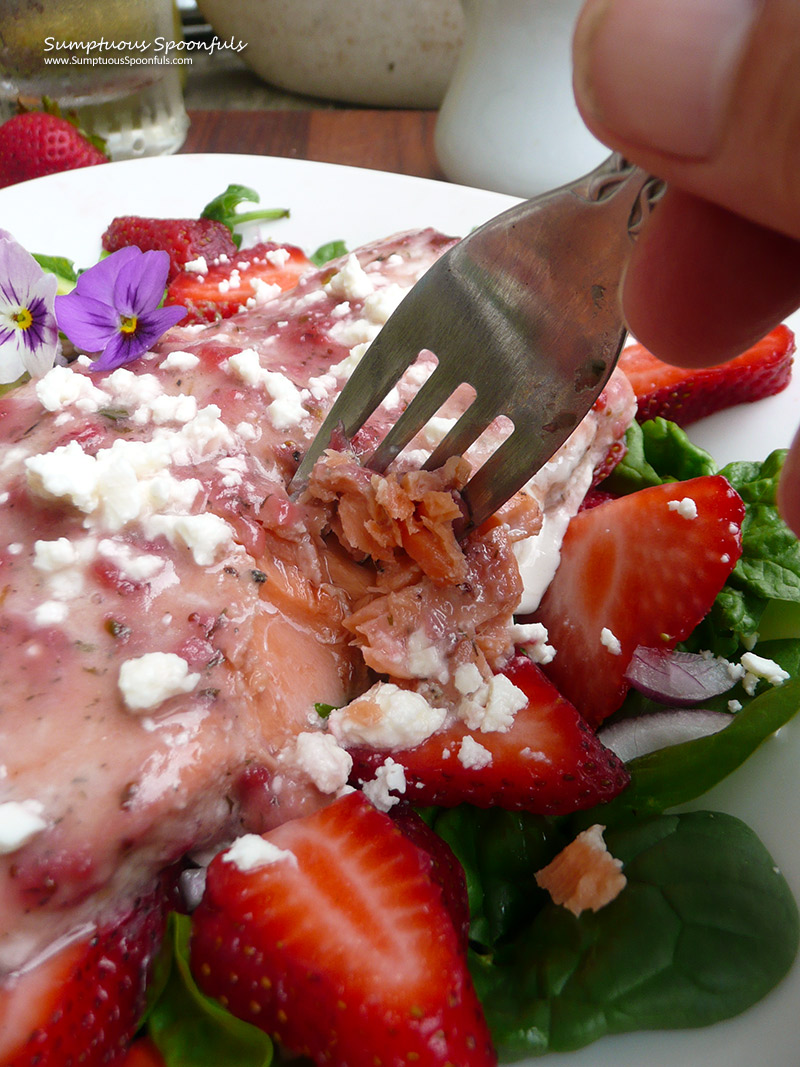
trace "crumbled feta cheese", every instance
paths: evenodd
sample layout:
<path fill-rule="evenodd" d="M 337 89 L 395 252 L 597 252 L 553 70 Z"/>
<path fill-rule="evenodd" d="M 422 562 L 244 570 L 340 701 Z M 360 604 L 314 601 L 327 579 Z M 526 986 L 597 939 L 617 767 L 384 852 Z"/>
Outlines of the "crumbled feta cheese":
<path fill-rule="evenodd" d="M 424 630 L 418 629 L 409 636 L 407 646 L 406 665 L 411 676 L 417 678 L 425 678 L 434 679 L 444 684 L 448 680 L 449 676 L 446 657 L 441 648 L 432 642 Z"/>
<path fill-rule="evenodd" d="M 408 748 L 419 744 L 441 728 L 446 718 L 446 709 L 433 707 L 421 694 L 400 688 L 392 683 L 378 682 L 365 693 L 344 707 L 333 711 L 328 720 L 329 729 L 341 745 L 363 744 L 380 749 Z"/>
<path fill-rule="evenodd" d="M 612 631 L 605 626 L 601 631 L 600 640 L 602 645 L 613 655 L 617 656 L 621 655 L 622 649 L 620 641 Z"/>
<path fill-rule="evenodd" d="M 528 701 L 526 695 L 504 675 L 496 675 L 462 700 L 455 711 L 470 729 L 485 732 L 507 732 L 513 724 L 517 712 L 526 706 Z"/>
<path fill-rule="evenodd" d="M 261 366 L 258 354 L 254 349 L 245 349 L 229 357 L 222 365 L 223 369 L 235 375 L 252 387 L 265 389 L 272 399 L 272 403 L 267 406 L 267 414 L 276 429 L 283 430 L 298 425 L 307 414 L 303 404 L 308 395 L 307 391 L 301 390 L 285 375 L 279 372 L 267 370 Z"/>
<path fill-rule="evenodd" d="M 256 276 L 248 280 L 254 293 L 253 300 L 255 306 L 263 304 L 277 296 L 282 291 L 280 285 L 268 282 L 263 278 Z"/>
<path fill-rule="evenodd" d="M 682 517 L 689 520 L 697 518 L 698 512 L 695 500 L 689 497 L 685 497 L 680 500 L 672 500 L 668 502 L 668 506 L 669 510 L 675 511 Z"/>
<path fill-rule="evenodd" d="M 520 646 L 527 656 L 535 663 L 542 665 L 548 664 L 554 659 L 556 652 L 555 648 L 548 643 L 549 637 L 548 631 L 542 623 L 535 622 L 526 624 L 514 623 L 509 628 L 510 637 L 514 644 Z"/>
<path fill-rule="evenodd" d="M 372 281 L 364 271 L 356 255 L 351 253 L 343 265 L 329 280 L 324 287 L 328 294 L 340 300 L 356 300 L 363 299 L 375 290 Z"/>
<path fill-rule="evenodd" d="M 265 259 L 272 265 L 281 270 L 291 258 L 291 254 L 288 249 L 281 247 L 266 252 Z"/>
<path fill-rule="evenodd" d="M 490 751 L 480 744 L 472 737 L 472 736 L 468 735 L 463 738 L 459 747 L 458 756 L 459 762 L 467 769 L 483 769 L 491 764 L 492 760 L 492 755 Z"/>
<path fill-rule="evenodd" d="M 181 657 L 173 653 L 154 652 L 126 660 L 121 664 L 118 683 L 126 708 L 135 712 L 154 708 L 173 696 L 189 693 L 197 686 L 202 676 L 198 673 L 190 673 L 188 663 Z"/>
<path fill-rule="evenodd" d="M 476 664 L 472 662 L 459 664 L 454 673 L 454 683 L 458 692 L 465 696 L 469 696 L 475 693 L 480 688 L 483 683 L 483 677 L 479 669 Z"/>
<path fill-rule="evenodd" d="M 170 448 L 174 450 L 171 458 L 177 463 L 191 463 L 198 457 L 232 446 L 233 437 L 229 428 L 221 419 L 221 409 L 216 405 L 210 404 L 198 411 L 197 415 L 182 427 L 180 431 L 157 438 L 160 442 L 167 441 Z"/>
<path fill-rule="evenodd" d="M 75 372 L 68 367 L 57 365 L 36 382 L 35 388 L 37 397 L 44 408 L 52 412 L 60 411 L 69 406 L 74 406 L 83 413 L 96 412 L 111 401 L 109 395 L 95 385 L 91 378 L 86 375 Z"/>
<path fill-rule="evenodd" d="M 43 807 L 38 801 L 26 800 L 21 802 L 11 801 L 0 803 L 0 854 L 9 854 L 15 852 L 48 826 L 42 815 Z"/>
<path fill-rule="evenodd" d="M 104 381 L 104 387 L 111 392 L 114 403 L 127 408 L 134 409 L 141 404 L 148 404 L 164 393 L 162 384 L 158 377 L 152 374 L 134 373 L 123 366 L 113 371 Z"/>
<path fill-rule="evenodd" d="M 746 672 L 742 681 L 743 686 L 748 695 L 753 695 L 760 680 L 764 680 L 773 686 L 779 686 L 791 676 L 773 660 L 759 656 L 751 652 L 746 652 L 741 658 L 741 665 Z"/>
<path fill-rule="evenodd" d="M 377 768 L 375 779 L 364 783 L 361 790 L 379 811 L 387 812 L 399 802 L 399 796 L 391 796 L 392 792 L 399 794 L 405 794 L 407 785 L 403 766 L 395 761 L 390 756 Z"/>
<path fill-rule="evenodd" d="M 352 758 L 348 752 L 340 746 L 332 734 L 320 730 L 301 732 L 296 738 L 293 762 L 300 769 L 306 773 L 320 791 L 327 794 L 337 793 L 347 782 L 352 768 Z"/>
<path fill-rule="evenodd" d="M 35 621 L 37 625 L 43 627 L 57 625 L 62 623 L 66 620 L 68 613 L 68 605 L 64 602 L 52 600 L 47 600 L 38 604 L 35 609 L 34 614 Z"/>
<path fill-rule="evenodd" d="M 42 571 L 51 572 L 62 570 L 74 565 L 78 559 L 78 553 L 72 542 L 67 537 L 61 537 L 53 541 L 38 540 L 34 542 L 34 567 Z"/>
<path fill-rule="evenodd" d="M 258 428 L 250 423 L 242 422 L 237 425 L 235 429 L 236 434 L 244 441 L 255 441 L 259 434 Z"/>
<path fill-rule="evenodd" d="M 421 432 L 426 446 L 432 449 L 436 447 L 441 442 L 456 423 L 457 419 L 438 416 L 432 416 L 424 426 Z"/>
<path fill-rule="evenodd" d="M 105 538 L 99 541 L 97 548 L 98 554 L 116 565 L 124 576 L 134 581 L 147 581 L 156 575 L 165 565 L 165 560 L 155 554 L 137 553 L 127 542 Z"/>
<path fill-rule="evenodd" d="M 369 348 L 369 343 L 365 342 L 352 347 L 350 354 L 338 363 L 330 368 L 330 372 L 337 379 L 343 381 L 347 381 L 361 361 Z"/>
<path fill-rule="evenodd" d="M 180 350 L 175 350 L 167 355 L 160 365 L 160 370 L 172 370 L 181 372 L 190 370 L 194 368 L 199 364 L 200 360 L 198 356 L 192 353 Z"/>
<path fill-rule="evenodd" d="M 134 421 L 142 425 L 152 422 L 157 425 L 161 425 L 171 422 L 187 423 L 196 417 L 198 411 L 196 397 L 180 393 L 176 395 L 163 394 L 155 398 L 148 404 L 141 405 L 135 412 Z"/>
<path fill-rule="evenodd" d="M 404 298 L 408 290 L 395 283 L 391 283 L 366 296 L 363 308 L 365 317 L 371 322 L 382 326 Z"/>
<path fill-rule="evenodd" d="M 183 265 L 183 270 L 188 272 L 205 275 L 208 273 L 208 264 L 204 256 L 200 255 L 194 259 L 186 261 Z"/>
<path fill-rule="evenodd" d="M 236 839 L 230 847 L 222 855 L 222 861 L 234 864 L 239 871 L 248 872 L 279 862 L 289 862 L 297 867 L 297 858 L 290 850 L 282 849 L 257 834 L 245 834 Z"/>
<path fill-rule="evenodd" d="M 147 517 L 142 524 L 148 537 L 165 536 L 171 545 L 182 544 L 190 550 L 196 563 L 200 566 L 209 566 L 214 563 L 221 549 L 234 545 L 234 530 L 222 517 L 209 513 L 190 515 L 157 514 Z"/>

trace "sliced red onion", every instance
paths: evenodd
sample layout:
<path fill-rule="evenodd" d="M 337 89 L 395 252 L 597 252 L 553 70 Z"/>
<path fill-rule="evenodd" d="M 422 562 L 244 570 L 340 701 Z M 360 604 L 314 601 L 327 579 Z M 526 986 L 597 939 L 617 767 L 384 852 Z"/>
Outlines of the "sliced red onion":
<path fill-rule="evenodd" d="M 683 707 L 689 707 L 727 691 L 736 683 L 731 675 L 727 661 L 708 655 L 676 651 L 668 651 L 640 646 L 635 651 L 625 674 L 626 680 L 641 693 L 661 703 Z"/>
<path fill-rule="evenodd" d="M 598 732 L 598 738 L 624 762 L 653 751 L 683 742 L 709 736 L 720 731 L 732 721 L 734 714 L 698 709 L 679 708 L 660 711 L 629 718 L 603 727 Z"/>

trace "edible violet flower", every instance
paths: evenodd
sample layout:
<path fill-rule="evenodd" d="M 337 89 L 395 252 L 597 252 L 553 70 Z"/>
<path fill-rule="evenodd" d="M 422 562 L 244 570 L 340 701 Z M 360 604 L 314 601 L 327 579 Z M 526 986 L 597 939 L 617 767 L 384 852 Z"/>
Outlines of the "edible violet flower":
<path fill-rule="evenodd" d="M 100 353 L 91 366 L 92 371 L 107 371 L 131 362 L 151 348 L 168 329 L 185 317 L 186 309 L 178 306 L 159 307 L 164 293 L 169 267 L 169 254 L 164 251 L 143 251 L 133 246 L 120 249 L 79 275 L 75 288 L 70 293 L 56 297 L 55 310 L 59 327 L 74 345 L 89 353 Z"/>
<path fill-rule="evenodd" d="M 32 376 L 42 376 L 53 367 L 59 348 L 58 333 L 54 311 L 57 280 L 54 275 L 45 273 L 33 257 L 4 230 L 0 230 L 0 384 L 15 383 L 26 371 Z"/>

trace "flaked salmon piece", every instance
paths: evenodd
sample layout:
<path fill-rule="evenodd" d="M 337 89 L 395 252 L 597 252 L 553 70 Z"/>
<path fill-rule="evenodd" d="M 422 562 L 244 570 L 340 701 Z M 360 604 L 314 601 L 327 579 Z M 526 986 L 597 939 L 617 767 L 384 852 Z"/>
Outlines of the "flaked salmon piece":
<path fill-rule="evenodd" d="M 329 524 L 342 546 L 357 558 L 368 558 L 385 565 L 414 563 L 434 582 L 449 583 L 465 581 L 467 571 L 464 553 L 456 535 L 456 524 L 463 523 L 464 511 L 457 495 L 468 479 L 470 468 L 465 460 L 454 456 L 438 471 L 377 474 L 362 467 L 350 456 L 329 450 L 313 471 L 303 498 L 306 502 L 325 506 L 329 513 Z"/>
<path fill-rule="evenodd" d="M 512 525 L 494 519 L 458 542 L 458 487 L 465 474 L 461 461 L 427 476 L 408 453 L 382 481 L 357 471 L 325 501 L 293 501 L 286 486 L 338 391 L 401 295 L 454 240 L 424 230 L 368 246 L 306 276 L 295 289 L 215 326 L 173 329 L 163 344 L 132 367 L 94 376 L 83 358 L 0 400 L 0 658 L 4 682 L 0 698 L 0 974 L 30 965 L 42 951 L 119 914 L 170 862 L 220 846 L 243 831 L 259 831 L 328 802 L 346 771 L 325 781 L 307 757 L 324 731 L 314 704 L 345 705 L 373 686 L 376 672 L 430 700 L 456 701 L 452 679 L 459 664 L 472 663 L 487 678 L 513 650 L 510 623 L 524 591 L 513 543 L 536 530 L 549 502 L 546 478 L 517 502 Z M 598 417 L 558 471 L 574 470 L 610 438 L 613 419 Z M 381 434 L 415 386 L 413 373 L 377 414 L 369 433 Z M 317 482 L 344 473 L 329 459 Z M 360 542 L 359 518 L 368 512 L 373 524 Z M 622 424 L 624 403 L 610 404 Z"/>
<path fill-rule="evenodd" d="M 463 543 L 466 574 L 458 584 L 441 584 L 421 573 L 416 581 L 366 596 L 344 623 L 352 633 L 366 663 L 375 671 L 410 684 L 434 703 L 448 702 L 455 706 L 461 698 L 454 688 L 455 669 L 464 662 L 474 662 L 485 678 L 505 664 L 514 649 L 509 627 L 523 588 L 512 547 L 503 526 L 497 523 L 472 532 Z"/>
<path fill-rule="evenodd" d="M 582 832 L 555 857 L 553 861 L 535 875 L 537 885 L 548 892 L 555 903 L 565 907 L 578 917 L 585 910 L 597 911 L 611 902 L 621 893 L 628 881 L 622 871 L 622 862 L 610 854 L 603 838 L 604 827 L 598 824 Z"/>

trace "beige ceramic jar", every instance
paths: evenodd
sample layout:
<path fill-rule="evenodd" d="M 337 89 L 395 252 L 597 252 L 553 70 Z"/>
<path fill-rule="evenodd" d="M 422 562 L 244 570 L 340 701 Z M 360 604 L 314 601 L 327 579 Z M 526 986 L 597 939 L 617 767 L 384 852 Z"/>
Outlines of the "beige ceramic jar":
<path fill-rule="evenodd" d="M 364 105 L 421 108 L 436 108 L 442 99 L 460 49 L 463 30 L 463 14 L 459 0 L 198 0 L 198 6 L 222 41 L 233 36 L 247 45 L 240 57 L 261 77 L 273 85 L 293 92 Z"/>

